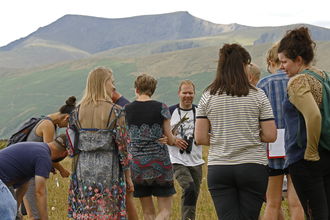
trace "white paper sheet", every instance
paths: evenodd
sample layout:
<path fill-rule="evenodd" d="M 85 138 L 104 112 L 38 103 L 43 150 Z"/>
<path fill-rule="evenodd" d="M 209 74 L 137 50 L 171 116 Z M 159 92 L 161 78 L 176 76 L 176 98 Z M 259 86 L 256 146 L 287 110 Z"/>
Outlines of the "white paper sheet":
<path fill-rule="evenodd" d="M 267 154 L 268 158 L 281 158 L 285 157 L 284 139 L 285 129 L 277 129 L 277 140 L 273 143 L 271 143 L 267 144 Z"/>

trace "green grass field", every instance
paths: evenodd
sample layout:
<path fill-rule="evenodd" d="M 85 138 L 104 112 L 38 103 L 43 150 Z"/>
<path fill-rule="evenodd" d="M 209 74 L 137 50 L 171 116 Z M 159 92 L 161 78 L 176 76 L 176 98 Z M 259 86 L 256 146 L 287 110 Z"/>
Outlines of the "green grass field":
<path fill-rule="evenodd" d="M 68 220 L 67 216 L 69 184 L 69 178 L 63 178 L 59 175 L 55 175 L 51 174 L 49 179 L 47 182 L 48 208 L 49 220 Z M 196 220 L 217 220 L 217 215 L 213 203 L 212 199 L 208 190 L 207 183 L 207 166 L 206 163 L 203 167 L 203 177 L 202 184 L 197 204 Z M 180 205 L 181 199 L 181 189 L 178 183 L 175 180 L 175 187 L 177 192 L 174 196 L 172 212 L 170 219 L 173 220 L 177 220 L 181 219 Z M 286 200 L 281 204 L 285 212 L 286 219 L 290 219 L 287 200 Z M 67 157 L 62 163 L 63 166 L 70 170 L 71 168 L 71 160 Z M 139 213 L 140 219 L 142 220 L 143 218 L 142 208 L 138 199 L 136 199 L 136 202 Z M 209 147 L 203 146 L 203 159 L 207 161 Z M 0 144 L 0 149 L 4 147 L 6 142 L 1 141 Z M 265 207 L 265 203 L 261 210 L 261 215 L 263 215 Z M 59 186 L 57 188 L 56 179 L 58 178 Z M 157 208 L 157 200 L 154 201 Z M 28 219 L 25 216 L 24 220 Z"/>

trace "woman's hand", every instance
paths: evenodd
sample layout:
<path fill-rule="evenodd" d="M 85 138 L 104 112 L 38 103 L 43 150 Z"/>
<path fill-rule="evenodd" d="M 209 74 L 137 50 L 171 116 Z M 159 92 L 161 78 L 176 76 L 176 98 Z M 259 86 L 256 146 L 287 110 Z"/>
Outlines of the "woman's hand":
<path fill-rule="evenodd" d="M 174 146 L 175 145 L 176 146 L 181 150 L 183 150 L 187 148 L 188 144 L 187 142 L 179 138 L 175 138 Z"/>

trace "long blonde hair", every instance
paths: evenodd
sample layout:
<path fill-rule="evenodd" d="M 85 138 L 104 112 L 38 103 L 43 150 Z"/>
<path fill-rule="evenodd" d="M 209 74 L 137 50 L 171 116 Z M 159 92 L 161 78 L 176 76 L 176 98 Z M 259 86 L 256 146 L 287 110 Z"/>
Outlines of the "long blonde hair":
<path fill-rule="evenodd" d="M 104 67 L 97 67 L 90 72 L 88 77 L 87 80 L 86 86 L 83 97 L 79 103 L 83 106 L 89 106 L 93 102 L 96 106 L 98 100 L 106 100 L 112 102 L 112 99 L 107 95 L 105 85 L 106 82 L 112 75 L 113 77 L 113 73 L 111 69 Z"/>

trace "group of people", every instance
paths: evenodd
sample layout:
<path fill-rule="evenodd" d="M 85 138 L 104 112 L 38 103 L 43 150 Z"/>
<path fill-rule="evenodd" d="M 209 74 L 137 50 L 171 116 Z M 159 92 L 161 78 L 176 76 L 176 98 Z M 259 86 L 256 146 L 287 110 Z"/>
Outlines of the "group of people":
<path fill-rule="evenodd" d="M 330 100 L 323 100 L 324 87 L 315 74 L 327 80 L 327 73 L 310 66 L 314 56 L 315 44 L 311 39 L 308 28 L 302 27 L 290 31 L 266 53 L 267 69 L 272 75 L 260 80 L 260 70 L 251 60 L 250 54 L 239 44 L 226 44 L 220 49 L 219 58 L 215 79 L 204 91 L 198 105 L 194 105 L 195 86 L 191 80 L 182 80 L 178 90 L 179 103 L 169 107 L 165 104 L 151 99 L 157 85 L 157 79 L 144 73 L 136 77 L 134 84 L 136 100 L 131 103 L 116 91 L 112 70 L 105 67 L 94 68 L 89 74 L 84 94 L 77 106 L 73 96 L 67 104 L 71 108 L 53 114 L 39 123 L 31 133 L 35 137 L 26 142 L 15 144 L 0 151 L 0 196 L 6 196 L 6 204 L 0 205 L 0 215 L 14 220 L 27 187 L 34 187 L 38 217 L 32 210 L 34 219 L 47 219 L 46 181 L 53 166 L 65 177 L 70 175 L 58 162 L 68 154 L 72 159 L 72 167 L 69 194 L 69 217 L 76 219 L 139 219 L 134 197 L 141 202 L 144 219 L 170 219 L 173 197 L 176 192 L 174 185 L 174 177 L 182 188 L 181 211 L 183 220 L 195 219 L 197 201 L 202 180 L 202 145 L 209 146 L 207 183 L 219 219 L 259 219 L 262 205 L 266 200 L 266 207 L 263 219 L 284 219 L 284 213 L 281 208 L 283 179 L 285 174 L 288 181 L 288 201 L 291 219 L 330 219 L 330 153 L 327 148 L 330 144 L 323 140 L 321 105 Z M 267 143 L 276 142 L 278 129 L 285 129 L 285 158 L 267 158 Z M 54 126 L 67 127 L 67 135 L 54 136 Z M 12 185 L 16 190 L 17 203 L 9 189 Z M 153 196 L 158 200 L 158 215 L 155 210 Z M 34 186 L 27 186 L 31 177 L 35 177 Z M 28 200 L 24 204 L 33 204 Z"/>

